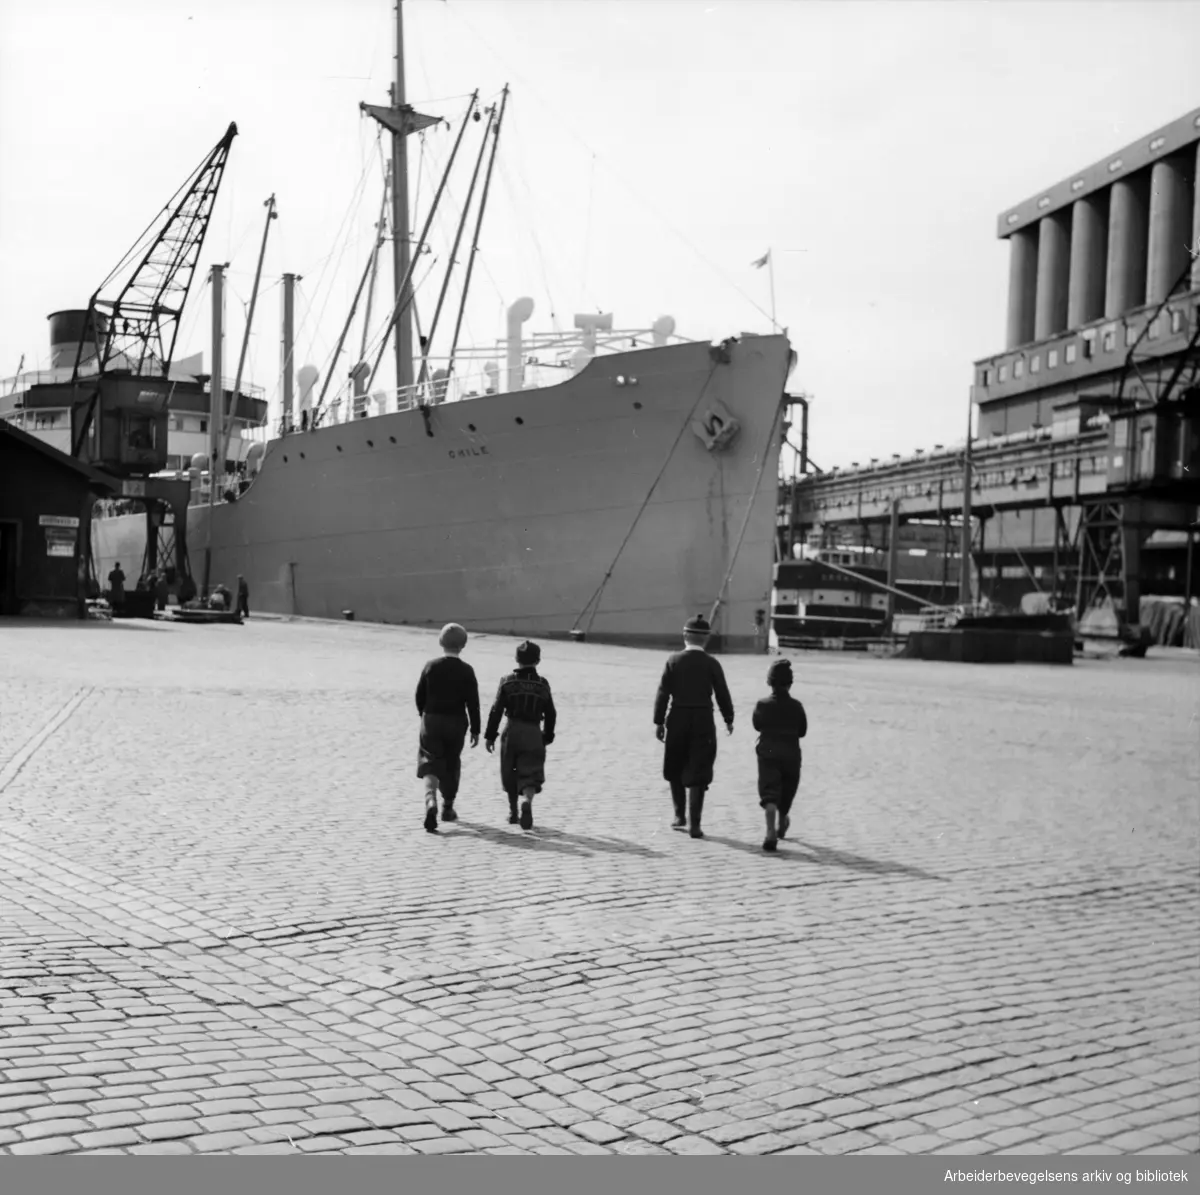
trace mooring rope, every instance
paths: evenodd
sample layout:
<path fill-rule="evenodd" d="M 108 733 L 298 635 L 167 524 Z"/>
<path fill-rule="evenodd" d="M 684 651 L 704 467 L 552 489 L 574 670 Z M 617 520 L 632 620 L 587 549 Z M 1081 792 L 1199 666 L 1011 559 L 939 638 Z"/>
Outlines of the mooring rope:
<path fill-rule="evenodd" d="M 574 635 L 579 631 L 579 621 L 591 610 L 587 625 L 582 633 L 586 638 L 599 608 L 599 600 L 622 554 L 673 456 L 680 441 L 695 415 L 708 389 L 719 362 L 714 359 L 710 365 L 709 372 L 692 407 L 675 438 L 651 486 L 641 504 L 634 519 L 599 585 L 575 621 L 570 633 Z"/>
<path fill-rule="evenodd" d="M 769 455 L 770 444 L 776 433 L 777 427 L 782 409 L 781 404 L 772 420 L 753 488 L 748 502 L 747 509 L 724 579 L 709 613 L 709 626 L 715 628 L 715 621 L 723 602 L 753 510 L 758 497 L 762 477 Z"/>

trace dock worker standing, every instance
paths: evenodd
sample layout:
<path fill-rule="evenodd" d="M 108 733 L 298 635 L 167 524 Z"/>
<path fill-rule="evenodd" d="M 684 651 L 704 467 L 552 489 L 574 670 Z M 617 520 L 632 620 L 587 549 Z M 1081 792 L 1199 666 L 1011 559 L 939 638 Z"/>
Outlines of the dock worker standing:
<path fill-rule="evenodd" d="M 543 788 L 546 747 L 555 741 L 556 711 L 549 684 L 536 670 L 542 654 L 537 644 L 527 640 L 516 648 L 517 669 L 501 681 L 487 722 L 485 741 L 488 752 L 493 753 L 501 719 L 508 716 L 501 740 L 501 780 L 509 802 L 509 824 L 519 824 L 525 831 L 533 828 L 532 800 Z"/>
<path fill-rule="evenodd" d="M 109 573 L 108 578 L 110 589 L 109 601 L 114 611 L 119 611 L 123 609 L 125 600 L 125 584 L 126 576 L 121 568 L 120 563 L 116 562 L 113 570 Z"/>
<path fill-rule="evenodd" d="M 688 829 L 691 838 L 704 838 L 701 823 L 706 790 L 712 784 L 717 744 L 713 707 L 714 695 L 729 734 L 733 733 L 734 709 L 721 664 L 705 650 L 712 630 L 707 620 L 699 615 L 689 620 L 684 629 L 684 650 L 671 655 L 665 665 L 653 708 L 657 739 L 664 744 L 663 778 L 670 784 L 674 809 L 673 829 Z"/>
<path fill-rule="evenodd" d="M 436 834 L 438 827 L 437 796 L 440 787 L 443 799 L 442 821 L 457 821 L 454 803 L 458 793 L 461 774 L 461 754 L 469 728 L 472 749 L 478 745 L 480 728 L 480 706 L 477 679 L 473 668 L 458 657 L 468 642 L 468 634 L 460 624 L 449 623 L 442 630 L 438 639 L 444 655 L 425 664 L 416 689 L 416 706 L 421 719 L 417 776 L 425 780 L 425 830 Z"/>
<path fill-rule="evenodd" d="M 249 617 L 249 604 L 248 606 L 249 592 L 248 585 L 243 575 L 239 574 L 237 578 L 237 613 L 242 617 Z"/>
<path fill-rule="evenodd" d="M 155 577 L 153 589 L 154 589 L 156 608 L 160 611 L 165 611 L 167 604 L 169 593 L 169 585 L 167 579 L 165 570 L 160 570 Z"/>

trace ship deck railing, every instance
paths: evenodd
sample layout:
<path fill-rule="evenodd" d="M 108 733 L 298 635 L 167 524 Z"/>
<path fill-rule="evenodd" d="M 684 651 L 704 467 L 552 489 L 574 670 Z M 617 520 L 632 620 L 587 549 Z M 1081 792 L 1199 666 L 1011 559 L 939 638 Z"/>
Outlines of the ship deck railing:
<path fill-rule="evenodd" d="M 62 385 L 70 382 L 75 375 L 74 364 L 55 368 L 24 371 L 0 380 L 0 395 L 7 397 L 41 385 Z M 261 401 L 266 401 L 266 388 L 242 380 L 239 391 L 243 397 Z M 78 376 L 82 379 L 93 378 L 97 376 L 94 360 L 82 364 Z M 167 376 L 170 381 L 198 383 L 199 379 L 192 374 L 174 373 Z M 225 391 L 232 392 L 237 379 L 222 375 L 222 386 Z M 161 374 L 149 370 L 138 376 L 159 378 Z"/>
<path fill-rule="evenodd" d="M 585 347 L 594 356 L 643 350 L 673 344 L 695 343 L 691 339 L 675 335 L 662 336 L 650 328 L 598 332 L 593 341 L 580 332 L 538 333 L 523 339 L 520 385 L 510 385 L 506 343 L 467 347 L 455 353 L 453 374 L 446 376 L 451 360 L 446 356 L 426 358 L 427 379 L 398 390 L 376 390 L 367 395 L 353 396 L 344 386 L 327 398 L 315 424 L 317 428 L 429 406 L 441 405 L 518 390 L 527 391 L 560 384 L 579 372 L 584 363 L 572 356 Z M 279 422 L 280 434 L 306 430 L 301 412 L 295 415 L 290 425 Z"/>

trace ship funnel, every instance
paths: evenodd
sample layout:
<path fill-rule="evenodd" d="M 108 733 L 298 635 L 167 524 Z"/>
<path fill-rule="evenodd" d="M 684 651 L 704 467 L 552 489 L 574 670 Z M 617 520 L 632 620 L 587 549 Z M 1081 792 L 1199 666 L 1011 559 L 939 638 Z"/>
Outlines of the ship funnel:
<path fill-rule="evenodd" d="M 319 370 L 314 366 L 309 364 L 304 366 L 298 371 L 297 378 L 300 393 L 299 400 L 299 407 L 301 411 L 310 410 L 312 403 L 312 393 L 319 378 Z"/>
<path fill-rule="evenodd" d="M 484 373 L 487 380 L 485 390 L 486 394 L 492 394 L 497 393 L 499 368 L 495 361 L 487 361 L 484 366 Z"/>
<path fill-rule="evenodd" d="M 508 393 L 522 389 L 524 381 L 523 358 L 523 347 L 521 335 L 521 327 L 530 317 L 534 309 L 534 302 L 532 298 L 522 297 L 510 306 L 507 313 L 507 375 L 505 389 Z"/>
<path fill-rule="evenodd" d="M 673 317 L 666 315 L 658 318 L 652 326 L 653 341 L 656 346 L 666 345 L 669 339 L 675 330 L 676 323 Z"/>
<path fill-rule="evenodd" d="M 88 319 L 88 310 L 73 309 L 56 312 L 48 316 L 50 326 L 51 369 L 74 368 L 78 356 L 81 365 L 95 361 L 97 354 L 96 340 L 103 341 L 107 330 L 107 319 L 101 312 L 95 312 L 95 323 Z M 80 354 L 81 342 L 84 346 Z"/>

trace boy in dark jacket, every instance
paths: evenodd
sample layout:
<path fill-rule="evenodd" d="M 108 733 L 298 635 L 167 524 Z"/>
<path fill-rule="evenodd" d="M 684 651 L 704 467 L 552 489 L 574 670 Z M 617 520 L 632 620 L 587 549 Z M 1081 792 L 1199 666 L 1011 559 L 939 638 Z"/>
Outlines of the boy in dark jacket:
<path fill-rule="evenodd" d="M 424 825 L 427 832 L 436 833 L 438 828 L 437 797 L 440 786 L 443 797 L 442 821 L 452 822 L 458 820 L 454 806 L 461 774 L 461 755 L 469 724 L 472 749 L 478 745 L 480 726 L 480 706 L 477 680 L 472 667 L 458 658 L 468 639 L 465 629 L 454 623 L 445 625 L 438 638 L 444 656 L 426 663 L 416 688 L 416 706 L 421 719 L 417 776 L 425 780 L 426 792 Z"/>
<path fill-rule="evenodd" d="M 675 816 L 673 829 L 688 828 L 691 838 L 702 838 L 701 821 L 706 789 L 712 782 L 718 743 L 712 709 L 714 694 L 729 734 L 733 732 L 734 710 L 721 664 L 705 650 L 712 628 L 704 617 L 690 618 L 684 629 L 685 650 L 669 656 L 656 696 L 654 712 L 657 739 L 664 744 L 663 777 L 670 784 Z"/>
<path fill-rule="evenodd" d="M 753 714 L 752 727 L 761 733 L 756 748 L 758 767 L 758 790 L 766 821 L 766 836 L 762 846 L 765 851 L 774 852 L 777 848 L 777 838 L 785 838 L 789 827 L 791 807 L 800 781 L 802 757 L 800 741 L 807 733 L 807 721 L 804 706 L 790 695 L 793 678 L 791 663 L 785 659 L 778 659 L 770 665 L 767 678 L 772 694 L 757 703 Z"/>
<path fill-rule="evenodd" d="M 485 738 L 487 752 L 493 752 L 501 718 L 508 716 L 501 740 L 501 780 L 509 802 L 509 824 L 519 824 L 525 831 L 533 828 L 532 799 L 543 788 L 546 747 L 555 741 L 556 712 L 549 684 L 537 671 L 541 648 L 527 639 L 516 648 L 517 669 L 501 681 L 487 723 Z M 520 797 L 520 811 L 518 817 L 518 793 Z"/>

